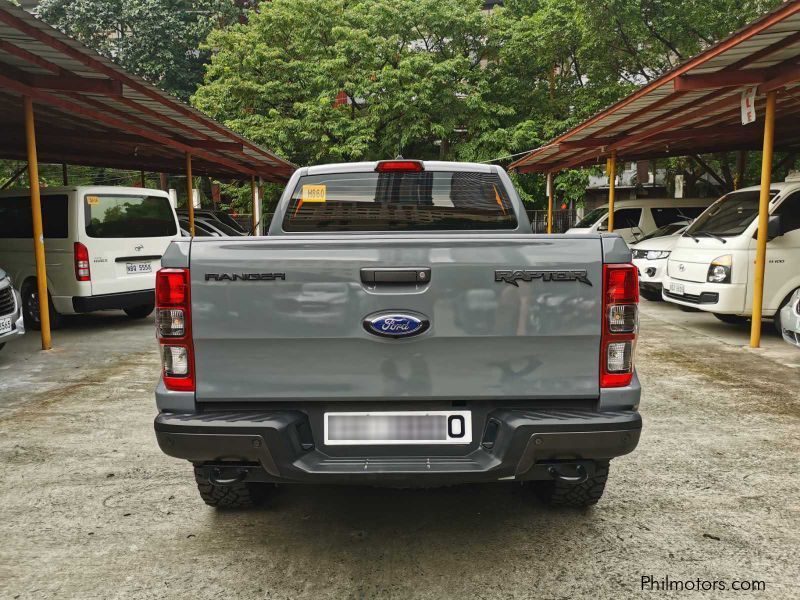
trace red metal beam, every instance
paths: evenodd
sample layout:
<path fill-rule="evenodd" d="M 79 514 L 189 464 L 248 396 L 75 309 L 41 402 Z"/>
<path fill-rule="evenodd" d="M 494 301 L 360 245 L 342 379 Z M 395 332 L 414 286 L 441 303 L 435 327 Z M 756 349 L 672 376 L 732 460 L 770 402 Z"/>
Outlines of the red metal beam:
<path fill-rule="evenodd" d="M 696 75 L 683 75 L 674 80 L 674 90 L 677 92 L 684 92 L 708 89 L 716 89 L 722 87 L 738 87 L 763 83 L 766 79 L 766 74 L 764 70 L 758 69 L 750 69 L 746 70 L 722 70 L 711 73 Z"/>
<path fill-rule="evenodd" d="M 53 74 L 60 75 L 68 72 L 59 66 L 39 56 L 17 46 L 5 40 L 0 40 L 0 50 L 26 61 L 39 67 L 51 71 Z"/>
<path fill-rule="evenodd" d="M 82 92 L 110 96 L 122 96 L 122 86 L 120 82 L 105 78 L 88 78 L 70 74 L 64 75 L 41 75 L 25 71 L 8 64 L 0 62 L 0 74 L 10 78 L 15 79 L 29 87 L 46 90 Z"/>
<path fill-rule="evenodd" d="M 795 83 L 800 80 L 800 65 L 795 64 L 779 70 L 771 70 L 767 79 L 758 87 L 758 94 L 765 94 L 771 91 L 785 87 L 788 84 Z"/>

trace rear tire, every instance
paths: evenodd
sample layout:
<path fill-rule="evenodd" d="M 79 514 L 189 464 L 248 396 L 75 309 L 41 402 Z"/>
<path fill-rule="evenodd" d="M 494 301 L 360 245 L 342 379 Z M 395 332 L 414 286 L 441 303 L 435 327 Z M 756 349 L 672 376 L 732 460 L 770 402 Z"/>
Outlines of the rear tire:
<path fill-rule="evenodd" d="M 202 500 L 209 506 L 219 509 L 252 508 L 264 505 L 269 499 L 273 486 L 263 483 L 256 483 L 238 482 L 226 485 L 218 485 L 198 479 L 197 483 L 198 491 Z M 198 469 L 194 469 L 197 476 Z"/>
<path fill-rule="evenodd" d="M 35 282 L 30 281 L 23 285 L 21 292 L 22 310 L 25 326 L 33 330 L 40 331 L 41 327 L 39 311 L 38 290 Z M 48 300 L 50 328 L 52 330 L 59 329 L 63 323 L 63 316 L 55 310 L 50 293 L 48 291 Z"/>
<path fill-rule="evenodd" d="M 153 312 L 154 308 L 154 304 L 147 304 L 123 309 L 127 316 L 132 319 L 142 319 L 147 317 Z"/>
<path fill-rule="evenodd" d="M 725 314 L 717 313 L 713 313 L 716 318 L 721 321 L 728 324 L 743 324 L 747 322 L 749 318 L 738 315 Z"/>
<path fill-rule="evenodd" d="M 572 484 L 557 480 L 533 482 L 533 490 L 538 499 L 549 506 L 589 507 L 597 503 L 603 495 L 609 472 L 609 463 L 597 463 L 594 475 L 581 484 Z"/>

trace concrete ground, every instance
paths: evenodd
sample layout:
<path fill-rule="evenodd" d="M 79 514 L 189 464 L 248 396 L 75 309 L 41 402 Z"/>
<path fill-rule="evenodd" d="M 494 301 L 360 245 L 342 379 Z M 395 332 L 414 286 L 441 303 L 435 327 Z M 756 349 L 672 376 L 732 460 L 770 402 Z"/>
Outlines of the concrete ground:
<path fill-rule="evenodd" d="M 642 405 L 645 427 L 638 450 L 613 462 L 607 491 L 599 506 L 587 511 L 546 509 L 510 483 L 415 491 L 311 486 L 281 488 L 271 507 L 254 511 L 216 512 L 199 501 L 189 465 L 160 454 L 152 433 L 153 397 L 158 361 L 151 322 L 130 322 L 120 312 L 77 318 L 55 336 L 56 352 L 37 353 L 38 339 L 33 333 L 0 353 L 0 598 L 591 598 L 602 599 L 654 596 L 704 598 L 798 598 L 800 546 L 800 393 L 800 353 L 769 332 L 762 351 L 746 350 L 747 330 L 721 324 L 708 314 L 682 312 L 672 305 L 644 303 L 642 307 L 642 330 L 637 359 L 644 392 Z M 764 592 L 641 592 L 641 578 L 723 581 L 729 591 L 733 581 L 765 581 Z"/>

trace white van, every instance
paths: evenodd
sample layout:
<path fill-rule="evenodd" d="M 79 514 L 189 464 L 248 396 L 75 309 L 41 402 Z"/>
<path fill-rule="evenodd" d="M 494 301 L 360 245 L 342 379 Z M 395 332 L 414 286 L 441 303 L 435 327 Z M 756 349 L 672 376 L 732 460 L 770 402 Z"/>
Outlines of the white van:
<path fill-rule="evenodd" d="M 685 199 L 647 199 L 625 200 L 615 202 L 614 219 L 614 231 L 622 236 L 627 243 L 634 243 L 640 240 L 646 235 L 666 225 L 680 221 L 688 221 L 700 215 L 712 203 L 714 199 Z M 574 227 L 565 232 L 569 234 L 594 233 L 608 230 L 608 205 L 606 204 L 587 213 Z"/>
<path fill-rule="evenodd" d="M 131 318 L 144 318 L 153 311 L 155 274 L 159 267 L 161 257 L 172 239 L 179 236 L 176 215 L 166 192 L 150 189 L 103 186 L 42 188 L 41 193 L 51 327 L 59 327 L 61 315 L 122 308 Z M 21 293 L 23 314 L 27 325 L 34 329 L 40 328 L 29 189 L 0 191 L 0 263 L 12 278 Z"/>
<path fill-rule="evenodd" d="M 750 187 L 724 195 L 691 224 L 679 240 L 672 252 L 667 263 L 667 274 L 662 281 L 664 300 L 714 313 L 721 320 L 727 322 L 743 322 L 751 316 L 754 278 L 760 187 Z M 780 332 L 780 308 L 788 302 L 794 291 L 800 287 L 800 178 L 792 177 L 785 182 L 771 185 L 769 212 L 768 236 L 762 317 L 773 317 Z"/>

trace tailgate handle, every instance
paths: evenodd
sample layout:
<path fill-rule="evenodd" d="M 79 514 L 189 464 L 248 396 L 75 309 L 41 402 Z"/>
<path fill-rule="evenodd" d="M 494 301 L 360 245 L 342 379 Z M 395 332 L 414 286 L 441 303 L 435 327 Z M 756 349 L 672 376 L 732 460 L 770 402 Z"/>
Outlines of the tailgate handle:
<path fill-rule="evenodd" d="M 371 285 L 380 284 L 426 284 L 430 281 L 431 275 L 431 269 L 426 267 L 424 268 L 365 268 L 360 271 L 361 279 L 362 283 Z"/>

